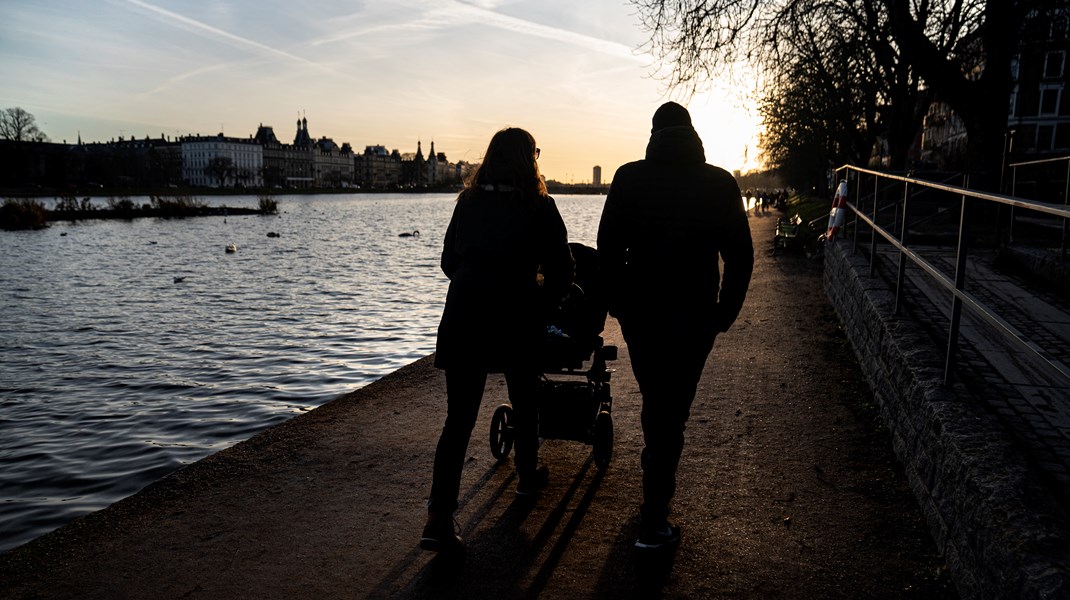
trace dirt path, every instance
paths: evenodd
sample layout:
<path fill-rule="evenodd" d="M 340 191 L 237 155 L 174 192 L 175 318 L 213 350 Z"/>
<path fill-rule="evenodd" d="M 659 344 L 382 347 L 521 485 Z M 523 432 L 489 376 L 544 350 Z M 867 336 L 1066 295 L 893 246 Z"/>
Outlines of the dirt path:
<path fill-rule="evenodd" d="M 444 416 L 443 377 L 425 359 L 367 387 L 182 470 L 134 496 L 0 557 L 0 598 L 585 598 L 589 597 L 750 598 L 952 598 L 955 594 L 871 405 L 869 394 L 822 290 L 820 265 L 802 258 L 769 254 L 775 217 L 750 217 L 758 254 L 754 280 L 739 323 L 717 341 L 692 412 L 673 520 L 683 527 L 683 543 L 675 553 L 656 560 L 633 550 L 640 490 L 639 397 L 618 327 L 611 321 L 604 337 L 622 348 L 613 382 L 615 432 L 614 461 L 604 473 L 595 468 L 589 447 L 574 442 L 546 440 L 540 454 L 551 470 L 551 485 L 533 505 L 516 501 L 512 462 L 496 463 L 485 440 L 492 410 L 505 399 L 504 382 L 492 377 L 469 452 L 458 519 L 469 549 L 463 561 L 437 557 L 418 549 L 435 440 Z"/>

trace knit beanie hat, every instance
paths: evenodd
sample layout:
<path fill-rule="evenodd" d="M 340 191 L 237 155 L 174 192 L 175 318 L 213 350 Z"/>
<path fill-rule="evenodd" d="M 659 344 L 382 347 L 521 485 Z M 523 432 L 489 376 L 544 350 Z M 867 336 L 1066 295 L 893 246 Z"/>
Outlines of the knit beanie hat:
<path fill-rule="evenodd" d="M 665 103 L 659 107 L 653 116 L 651 133 L 668 127 L 683 126 L 692 126 L 690 115 L 686 108 L 672 101 Z"/>

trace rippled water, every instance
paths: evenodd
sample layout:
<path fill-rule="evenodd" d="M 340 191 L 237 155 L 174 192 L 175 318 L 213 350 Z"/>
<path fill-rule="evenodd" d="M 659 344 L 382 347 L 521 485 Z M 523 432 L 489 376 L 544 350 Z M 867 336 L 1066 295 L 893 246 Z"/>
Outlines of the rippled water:
<path fill-rule="evenodd" d="M 441 243 L 453 206 L 453 195 L 357 195 L 279 196 L 280 216 L 242 216 L 61 223 L 37 232 L 0 232 L 0 516 L 0 553 L 134 492 L 167 473 L 371 381 L 433 351 L 436 328 L 448 281 L 438 268 Z M 572 241 L 593 244 L 604 196 L 557 196 Z M 226 197 L 208 203 L 255 207 L 254 197 Z M 399 237 L 398 233 L 415 230 L 420 237 Z M 223 252 L 230 242 L 238 246 L 236 254 Z"/>

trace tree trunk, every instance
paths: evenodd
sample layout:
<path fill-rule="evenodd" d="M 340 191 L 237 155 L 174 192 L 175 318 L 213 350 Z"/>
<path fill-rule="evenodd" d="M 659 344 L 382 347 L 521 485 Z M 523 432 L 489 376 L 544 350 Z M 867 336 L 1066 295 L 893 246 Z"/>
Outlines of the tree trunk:
<path fill-rule="evenodd" d="M 972 188 L 994 191 L 998 188 L 1003 146 L 1003 135 L 1007 127 L 1009 98 L 1012 87 L 1010 64 L 1015 51 L 1025 14 L 1022 4 L 997 0 L 988 0 L 985 9 L 985 22 L 982 26 L 981 39 L 984 55 L 981 73 L 962 73 L 962 67 L 943 53 L 925 36 L 921 26 L 910 13 L 910 3 L 902 0 L 891 0 L 889 4 L 896 40 L 900 42 L 905 57 L 914 65 L 936 97 L 947 103 L 962 120 L 967 132 L 967 158 Z"/>
<path fill-rule="evenodd" d="M 978 93 L 974 106 L 955 109 L 962 117 L 967 133 L 967 170 L 971 177 L 971 188 L 989 191 L 998 191 L 1005 133 L 1007 128 L 1007 117 L 1009 101 L 1009 92 L 992 90 Z M 968 118 L 966 110 L 970 113 Z"/>

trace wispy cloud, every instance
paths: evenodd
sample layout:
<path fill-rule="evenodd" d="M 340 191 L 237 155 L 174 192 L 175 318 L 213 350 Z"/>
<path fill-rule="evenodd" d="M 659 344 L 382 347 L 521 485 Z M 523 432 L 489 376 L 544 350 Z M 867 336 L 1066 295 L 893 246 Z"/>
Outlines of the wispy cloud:
<path fill-rule="evenodd" d="M 143 100 L 148 97 L 163 93 L 177 86 L 187 80 L 213 72 L 226 70 L 232 66 L 230 63 L 220 63 L 222 64 L 211 65 L 203 67 L 184 73 L 169 78 L 152 89 L 144 92 L 138 95 L 138 100 Z"/>
<path fill-rule="evenodd" d="M 476 23 L 506 31 L 568 44 L 587 50 L 630 60 L 643 60 L 627 45 L 507 15 L 493 9 L 498 3 L 486 0 L 467 2 L 456 0 L 439 0 L 425 3 L 421 8 L 412 11 L 417 17 L 408 21 L 393 24 L 364 27 L 343 31 L 317 41 L 313 45 L 334 43 L 374 34 L 394 32 L 437 30 Z"/>
<path fill-rule="evenodd" d="M 176 26 L 199 35 L 207 36 L 221 41 L 237 48 L 273 58 L 282 58 L 330 72 L 329 68 L 291 53 L 239 36 L 202 22 L 151 4 L 142 0 L 123 0 L 128 4 L 134 6 Z"/>
<path fill-rule="evenodd" d="M 499 12 L 470 3 L 453 0 L 448 3 L 460 14 L 470 15 L 472 22 L 476 22 L 513 32 L 574 45 L 583 49 L 621 58 L 639 60 L 631 48 L 626 45 L 586 35 L 561 28 L 549 26 L 506 15 Z"/>

